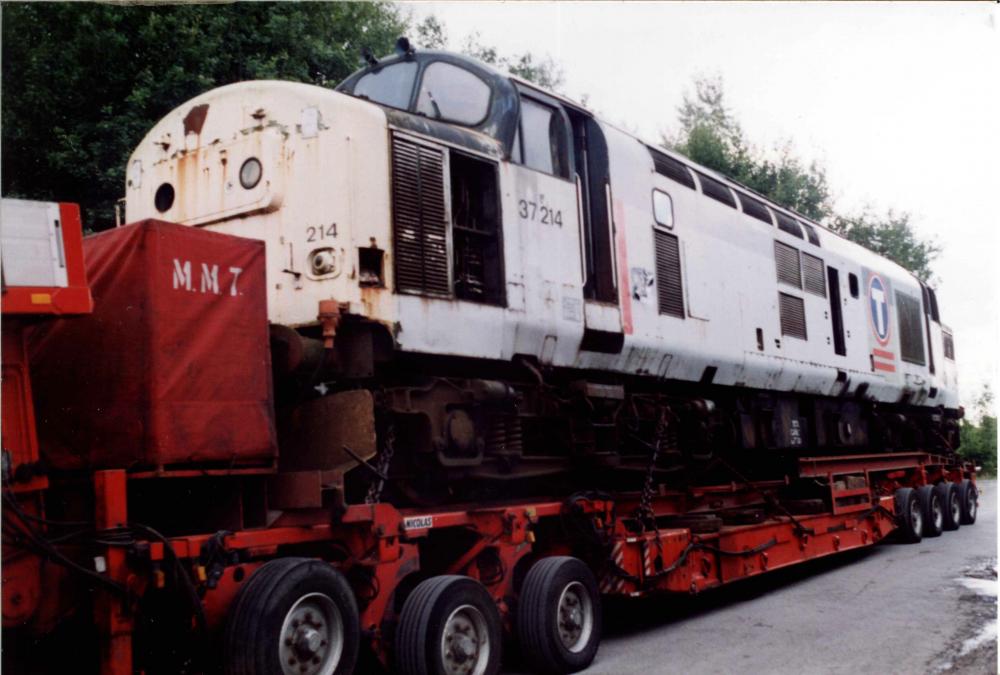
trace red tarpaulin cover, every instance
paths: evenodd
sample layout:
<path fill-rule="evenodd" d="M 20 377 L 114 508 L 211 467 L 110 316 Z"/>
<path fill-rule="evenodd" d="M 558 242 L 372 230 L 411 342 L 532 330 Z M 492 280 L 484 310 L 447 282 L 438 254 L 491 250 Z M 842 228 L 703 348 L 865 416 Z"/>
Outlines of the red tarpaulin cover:
<path fill-rule="evenodd" d="M 32 335 L 31 366 L 42 458 L 50 468 L 137 468 L 195 464 L 236 467 L 269 462 L 276 454 L 266 301 L 264 242 L 215 233 L 177 224 L 148 220 L 85 238 L 85 261 L 94 301 L 93 315 L 46 322 Z"/>

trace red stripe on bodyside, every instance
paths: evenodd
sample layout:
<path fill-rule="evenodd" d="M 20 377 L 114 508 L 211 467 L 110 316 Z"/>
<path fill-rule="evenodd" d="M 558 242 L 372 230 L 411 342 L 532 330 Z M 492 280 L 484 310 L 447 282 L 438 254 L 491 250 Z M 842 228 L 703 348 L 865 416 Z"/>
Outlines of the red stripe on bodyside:
<path fill-rule="evenodd" d="M 618 274 L 618 284 L 622 315 L 622 323 L 624 334 L 633 334 L 631 291 L 629 285 L 630 278 L 629 274 L 626 251 L 625 234 L 624 209 L 621 201 L 616 199 L 613 202 L 614 224 L 616 235 L 616 250 Z"/>
<path fill-rule="evenodd" d="M 876 357 L 891 360 L 895 359 L 894 353 L 890 352 L 876 348 L 872 350 L 872 354 Z"/>
<path fill-rule="evenodd" d="M 878 361 L 873 361 L 873 365 L 874 369 L 887 372 L 895 372 L 896 368 L 894 365 Z"/>

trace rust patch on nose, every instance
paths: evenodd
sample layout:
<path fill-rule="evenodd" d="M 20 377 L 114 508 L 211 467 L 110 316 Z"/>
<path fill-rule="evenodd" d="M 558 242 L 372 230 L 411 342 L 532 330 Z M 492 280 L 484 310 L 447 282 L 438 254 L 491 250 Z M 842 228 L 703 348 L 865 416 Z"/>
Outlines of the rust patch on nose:
<path fill-rule="evenodd" d="M 190 110 L 183 120 L 185 136 L 190 133 L 200 134 L 204 124 L 207 114 L 209 108 L 209 104 L 202 104 L 194 107 Z"/>

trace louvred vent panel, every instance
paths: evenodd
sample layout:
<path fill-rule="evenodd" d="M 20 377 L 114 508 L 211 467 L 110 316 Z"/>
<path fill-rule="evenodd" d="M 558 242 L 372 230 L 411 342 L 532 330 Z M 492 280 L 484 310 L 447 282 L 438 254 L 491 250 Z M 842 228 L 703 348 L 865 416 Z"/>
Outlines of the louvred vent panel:
<path fill-rule="evenodd" d="M 444 183 L 444 158 L 443 151 L 414 143 L 398 137 L 392 137 L 392 183 L 394 247 L 396 286 L 398 291 L 440 296 L 451 296 L 447 234 L 447 219 Z"/>
<path fill-rule="evenodd" d="M 684 318 L 684 308 L 682 280 L 679 251 L 679 242 L 676 236 L 654 229 L 655 241 L 656 267 L 656 281 L 659 313 Z"/>

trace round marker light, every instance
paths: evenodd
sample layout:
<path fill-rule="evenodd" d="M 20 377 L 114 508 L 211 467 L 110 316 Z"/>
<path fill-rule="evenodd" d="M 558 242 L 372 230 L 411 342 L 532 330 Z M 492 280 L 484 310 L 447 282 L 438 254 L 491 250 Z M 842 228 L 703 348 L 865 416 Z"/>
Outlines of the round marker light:
<path fill-rule="evenodd" d="M 260 182 L 262 175 L 262 166 L 258 159 L 251 157 L 244 162 L 240 169 L 240 182 L 243 187 L 248 190 L 254 188 Z"/>

